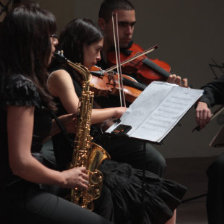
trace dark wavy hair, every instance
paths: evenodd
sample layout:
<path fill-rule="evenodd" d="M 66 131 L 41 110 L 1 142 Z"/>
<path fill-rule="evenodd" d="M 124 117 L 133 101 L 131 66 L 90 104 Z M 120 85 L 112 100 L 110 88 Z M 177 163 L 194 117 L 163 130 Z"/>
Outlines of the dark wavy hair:
<path fill-rule="evenodd" d="M 48 11 L 40 8 L 38 4 L 31 3 L 29 4 L 23 4 L 16 7 L 6 16 L 0 28 L 0 72 L 6 75 L 21 74 L 27 77 L 33 81 L 37 87 L 42 98 L 45 103 L 52 108 L 54 108 L 54 104 L 50 95 L 47 90 L 46 84 L 47 80 L 47 68 L 51 51 L 51 44 L 50 37 L 56 30 L 56 20 L 54 15 Z"/>
<path fill-rule="evenodd" d="M 98 15 L 99 18 L 103 18 L 107 23 L 111 18 L 112 16 L 112 12 L 115 10 L 135 10 L 135 9 L 132 3 L 128 0 L 104 0 L 101 4 Z"/>
<path fill-rule="evenodd" d="M 61 33 L 59 37 L 59 43 L 58 48 L 59 50 L 63 50 L 64 54 L 65 57 L 74 62 L 81 63 L 83 63 L 83 46 L 86 45 L 91 45 L 91 44 L 101 40 L 103 38 L 103 34 L 101 32 L 97 27 L 92 21 L 92 20 L 85 18 L 75 18 L 66 25 L 64 29 Z"/>

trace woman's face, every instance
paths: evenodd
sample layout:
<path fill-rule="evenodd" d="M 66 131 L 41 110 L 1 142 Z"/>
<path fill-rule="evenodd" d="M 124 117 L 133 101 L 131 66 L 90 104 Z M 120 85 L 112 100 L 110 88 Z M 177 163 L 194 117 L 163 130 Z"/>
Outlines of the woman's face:
<path fill-rule="evenodd" d="M 56 49 L 56 47 L 58 44 L 58 39 L 56 35 L 57 34 L 54 34 L 50 36 L 51 48 L 51 52 L 48 64 L 50 64 L 53 56 Z"/>
<path fill-rule="evenodd" d="M 89 70 L 92 66 L 96 65 L 99 60 L 101 60 L 101 56 L 100 53 L 103 47 L 103 39 L 101 39 L 101 40 L 92 44 L 88 45 L 84 45 L 83 50 L 84 59 L 83 60 L 83 65 L 87 67 Z"/>

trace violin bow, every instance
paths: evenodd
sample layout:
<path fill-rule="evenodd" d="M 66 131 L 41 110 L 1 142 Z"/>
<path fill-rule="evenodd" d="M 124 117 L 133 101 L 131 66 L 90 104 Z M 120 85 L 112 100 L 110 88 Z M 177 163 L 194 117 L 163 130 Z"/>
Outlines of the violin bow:
<path fill-rule="evenodd" d="M 113 28 L 114 44 L 115 48 L 116 62 L 115 68 L 117 68 L 118 76 L 119 92 L 121 108 L 122 106 L 126 107 L 125 95 L 124 92 L 122 74 L 121 68 L 120 55 L 120 51 L 118 29 L 118 18 L 117 13 L 112 13 L 112 22 Z"/>
<path fill-rule="evenodd" d="M 155 46 L 148 48 L 150 49 L 145 50 L 142 52 L 137 53 L 132 57 L 121 62 L 120 63 L 121 66 L 126 64 L 127 63 L 128 63 L 134 60 L 139 57 L 152 52 L 159 47 L 157 46 L 159 45 L 153 45 Z M 117 68 L 117 65 L 113 65 L 115 66 L 112 66 L 109 68 L 104 71 L 106 72 L 110 72 Z"/>

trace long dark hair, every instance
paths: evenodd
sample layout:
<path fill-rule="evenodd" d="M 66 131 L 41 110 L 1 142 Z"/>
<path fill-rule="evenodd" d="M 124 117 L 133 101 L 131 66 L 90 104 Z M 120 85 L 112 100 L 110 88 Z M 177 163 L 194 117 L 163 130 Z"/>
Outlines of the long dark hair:
<path fill-rule="evenodd" d="M 59 42 L 58 49 L 63 50 L 64 52 L 65 57 L 74 62 L 83 63 L 83 46 L 85 45 L 89 45 L 96 42 L 101 40 L 103 38 L 103 34 L 101 32 L 91 20 L 86 18 L 80 19 L 82 18 L 75 18 L 67 24 L 63 31 L 61 33 L 59 38 Z"/>
<path fill-rule="evenodd" d="M 14 8 L 5 18 L 1 25 L 0 32 L 0 72 L 5 75 L 22 74 L 32 80 L 37 87 L 44 102 L 53 108 L 52 99 L 47 90 L 46 84 L 47 80 L 47 68 L 51 51 L 51 44 L 50 37 L 56 30 L 56 21 L 54 15 L 48 11 L 40 8 L 38 4 L 31 3 L 29 4 L 24 4 Z"/>

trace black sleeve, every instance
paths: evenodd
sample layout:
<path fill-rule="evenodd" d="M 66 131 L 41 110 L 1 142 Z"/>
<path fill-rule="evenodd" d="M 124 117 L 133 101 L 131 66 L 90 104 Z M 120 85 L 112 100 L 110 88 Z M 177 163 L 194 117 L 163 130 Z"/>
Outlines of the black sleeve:
<path fill-rule="evenodd" d="M 29 79 L 22 75 L 13 75 L 6 81 L 4 89 L 5 89 L 2 99 L 5 106 L 9 105 L 14 106 L 33 106 L 40 107 L 41 105 L 41 101 L 39 93 L 36 87 L 33 82 Z"/>
<path fill-rule="evenodd" d="M 210 107 L 211 107 L 217 104 L 224 104 L 224 75 L 223 75 L 216 80 L 207 84 L 201 88 L 205 91 L 204 92 L 203 95 L 200 100 L 200 102 L 204 102 Z"/>

